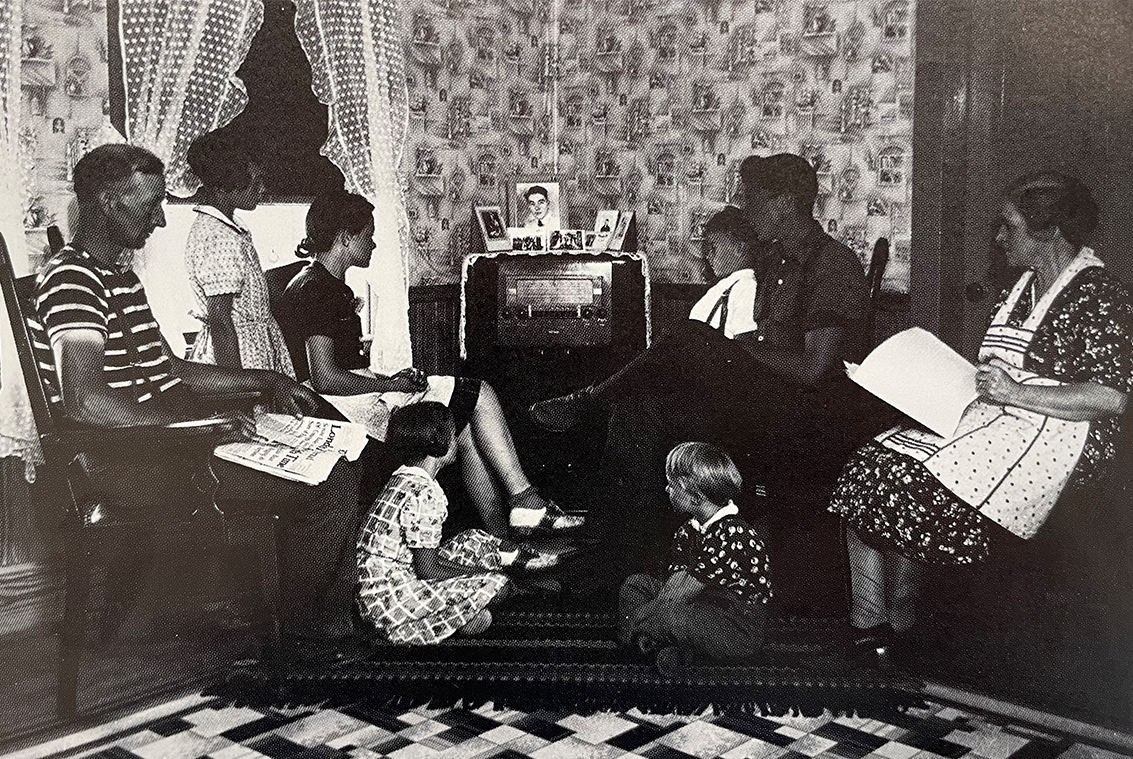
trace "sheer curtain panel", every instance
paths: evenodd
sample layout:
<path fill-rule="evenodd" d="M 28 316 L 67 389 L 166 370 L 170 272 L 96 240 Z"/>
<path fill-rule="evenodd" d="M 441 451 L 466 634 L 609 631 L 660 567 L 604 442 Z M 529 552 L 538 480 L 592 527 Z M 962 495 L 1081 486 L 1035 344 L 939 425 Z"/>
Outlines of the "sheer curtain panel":
<path fill-rule="evenodd" d="M 247 102 L 246 88 L 236 75 L 263 20 L 263 0 L 120 0 L 119 18 L 125 86 L 128 136 L 131 143 L 151 150 L 166 163 L 166 176 L 170 193 L 183 197 L 191 195 L 198 185 L 185 160 L 187 149 L 196 137 L 230 123 L 243 110 Z"/>
<path fill-rule="evenodd" d="M 18 155 L 21 99 L 20 62 L 22 15 L 21 0 L 0 0 L 0 229 L 7 243 L 18 276 L 28 273 L 28 262 L 21 212 L 23 201 L 20 185 L 21 172 Z M 15 456 L 24 460 L 28 479 L 32 478 L 35 464 L 42 461 L 35 428 L 5 306 L 0 312 L 0 458 Z"/>
<path fill-rule="evenodd" d="M 379 372 L 391 372 L 412 364 L 408 319 L 408 294 L 405 270 L 405 258 L 409 236 L 408 219 L 398 173 L 408 125 L 408 101 L 401 34 L 401 16 L 398 0 L 296 0 L 295 31 L 312 67 L 312 89 L 318 100 L 328 106 L 328 138 L 321 152 L 343 172 L 347 190 L 364 196 L 374 204 L 377 249 L 365 277 L 369 286 L 372 333 L 371 368 Z"/>

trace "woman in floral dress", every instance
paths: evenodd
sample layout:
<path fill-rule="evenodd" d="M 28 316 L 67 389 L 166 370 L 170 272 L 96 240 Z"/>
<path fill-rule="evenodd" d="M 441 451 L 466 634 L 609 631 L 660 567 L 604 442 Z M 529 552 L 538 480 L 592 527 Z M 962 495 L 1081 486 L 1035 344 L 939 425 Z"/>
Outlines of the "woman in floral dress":
<path fill-rule="evenodd" d="M 1072 177 L 1045 171 L 1020 177 L 1004 190 L 997 242 L 1004 248 L 1010 265 L 1028 269 L 998 305 L 982 344 L 976 378 L 977 400 L 968 407 L 953 438 L 946 439 L 917 428 L 893 428 L 856 451 L 847 462 L 834 493 L 830 509 L 846 518 L 852 594 L 851 625 L 859 631 L 853 647 L 869 651 L 912 627 L 923 564 L 968 564 L 986 559 L 992 534 L 1002 528 L 1023 539 L 1034 536 L 1064 490 L 1102 484 L 1114 455 L 1121 415 L 1133 385 L 1133 295 L 1084 244 L 1097 224 L 1097 206 L 1088 188 Z"/>

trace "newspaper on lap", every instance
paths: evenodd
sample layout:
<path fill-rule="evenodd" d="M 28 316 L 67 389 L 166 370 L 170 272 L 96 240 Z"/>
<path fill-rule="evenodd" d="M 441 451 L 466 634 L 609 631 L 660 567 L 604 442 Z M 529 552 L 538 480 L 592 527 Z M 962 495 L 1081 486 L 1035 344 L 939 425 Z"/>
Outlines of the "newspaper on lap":
<path fill-rule="evenodd" d="M 343 457 L 351 461 L 357 460 L 367 442 L 366 428 L 359 424 L 309 417 L 297 418 L 283 414 L 263 413 L 256 416 L 256 434 L 251 441 L 230 443 L 218 446 L 213 453 L 219 458 L 279 477 L 311 485 L 324 482 L 339 459 Z"/>

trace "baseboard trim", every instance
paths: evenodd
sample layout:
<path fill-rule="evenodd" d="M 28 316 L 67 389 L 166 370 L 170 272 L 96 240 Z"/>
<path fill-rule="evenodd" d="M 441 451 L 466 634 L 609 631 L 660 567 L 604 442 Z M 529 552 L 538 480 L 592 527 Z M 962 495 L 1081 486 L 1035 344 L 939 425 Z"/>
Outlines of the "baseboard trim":
<path fill-rule="evenodd" d="M 112 721 L 65 735 L 51 741 L 0 756 L 0 759 L 39 759 L 87 750 L 94 750 L 98 744 L 113 736 L 177 713 L 184 712 L 200 704 L 207 703 L 215 699 L 202 695 L 197 689 L 192 694 L 138 711 L 130 713 Z M 90 715 L 86 719 L 98 719 L 100 715 Z M 190 688 L 198 687 L 192 684 Z"/>
<path fill-rule="evenodd" d="M 973 692 L 927 680 L 922 691 L 930 699 L 947 701 L 962 707 L 966 707 L 1002 716 L 1054 732 L 1060 733 L 1080 739 L 1084 742 L 1127 752 L 1133 752 L 1133 735 L 1113 729 L 1106 728 Z"/>

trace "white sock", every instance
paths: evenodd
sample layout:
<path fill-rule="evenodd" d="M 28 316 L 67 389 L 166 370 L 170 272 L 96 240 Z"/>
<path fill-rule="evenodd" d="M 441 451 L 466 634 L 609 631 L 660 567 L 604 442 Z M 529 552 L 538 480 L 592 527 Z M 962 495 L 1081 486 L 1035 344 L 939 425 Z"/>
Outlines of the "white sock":
<path fill-rule="evenodd" d="M 500 551 L 501 566 L 510 566 L 517 560 L 519 553 L 518 549 L 507 551 Z"/>
<path fill-rule="evenodd" d="M 540 509 L 515 508 L 511 509 L 509 520 L 512 527 L 535 527 L 540 523 L 546 512 L 545 507 Z"/>

